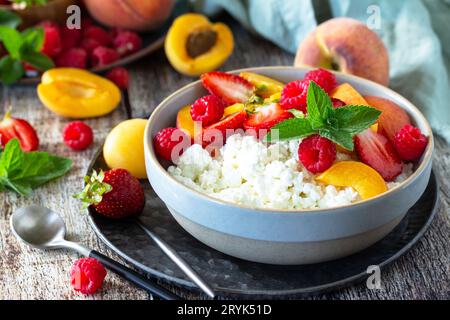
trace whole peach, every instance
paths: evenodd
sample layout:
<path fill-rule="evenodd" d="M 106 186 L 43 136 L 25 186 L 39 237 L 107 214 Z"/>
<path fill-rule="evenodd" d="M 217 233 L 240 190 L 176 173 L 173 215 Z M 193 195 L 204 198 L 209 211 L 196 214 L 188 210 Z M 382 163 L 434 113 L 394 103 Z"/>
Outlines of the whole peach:
<path fill-rule="evenodd" d="M 157 28 L 161 26 L 171 14 L 175 1 L 175 0 L 94 0 L 85 0 L 85 4 L 90 14 L 99 22 L 110 27 L 115 27 L 138 31 L 149 31 Z"/>
<path fill-rule="evenodd" d="M 387 50 L 383 43 L 376 33 L 371 30 L 364 24 L 355 19 L 347 18 L 334 18 L 323 23 L 310 33 L 300 45 L 297 54 L 294 65 L 299 66 L 321 67 L 335 70 L 359 76 L 379 83 L 386 86 L 389 84 L 389 58 Z"/>

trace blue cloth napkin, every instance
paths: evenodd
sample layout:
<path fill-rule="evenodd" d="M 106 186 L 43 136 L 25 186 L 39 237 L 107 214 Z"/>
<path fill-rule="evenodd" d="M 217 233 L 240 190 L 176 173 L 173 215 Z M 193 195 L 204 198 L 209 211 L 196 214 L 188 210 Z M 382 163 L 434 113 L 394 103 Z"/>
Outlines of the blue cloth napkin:
<path fill-rule="evenodd" d="M 331 13 L 334 17 L 347 16 L 366 22 L 379 10 L 381 21 L 380 28 L 375 29 L 389 50 L 391 68 L 390 72 L 391 82 L 390 87 L 406 97 L 420 108 L 431 124 L 435 132 L 441 135 L 450 143 L 450 84 L 449 80 L 450 70 L 450 0 L 330 0 Z M 225 9 L 245 26 L 288 51 L 295 53 L 298 46 L 308 33 L 317 26 L 316 17 L 312 0 L 193 0 L 197 9 L 211 15 Z"/>

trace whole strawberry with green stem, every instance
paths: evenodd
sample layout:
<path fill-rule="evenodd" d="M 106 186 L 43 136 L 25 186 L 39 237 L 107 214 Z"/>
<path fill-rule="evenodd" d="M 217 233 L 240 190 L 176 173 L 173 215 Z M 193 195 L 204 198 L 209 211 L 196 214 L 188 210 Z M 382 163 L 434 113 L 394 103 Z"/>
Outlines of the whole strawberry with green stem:
<path fill-rule="evenodd" d="M 131 173 L 124 169 L 112 169 L 105 172 L 101 171 L 98 173 L 94 170 L 92 176 L 85 176 L 85 182 L 86 184 L 82 192 L 74 196 L 83 202 L 83 208 L 92 207 L 99 214 L 112 219 L 120 219 L 140 214 L 145 206 L 145 198 L 144 191 L 139 181 Z"/>

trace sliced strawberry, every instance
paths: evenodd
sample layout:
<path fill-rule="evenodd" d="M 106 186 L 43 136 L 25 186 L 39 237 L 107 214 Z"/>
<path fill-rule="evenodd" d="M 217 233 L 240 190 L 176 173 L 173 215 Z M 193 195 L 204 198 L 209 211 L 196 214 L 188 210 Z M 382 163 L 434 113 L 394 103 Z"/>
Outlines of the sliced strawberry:
<path fill-rule="evenodd" d="M 387 181 L 391 181 L 401 174 L 403 168 L 403 164 L 390 141 L 382 134 L 373 132 L 371 129 L 367 129 L 367 130 L 355 136 L 355 147 L 360 159 L 365 163 L 380 173 L 381 176 Z"/>
<path fill-rule="evenodd" d="M 248 120 L 244 124 L 244 129 L 255 132 L 257 136 L 261 136 L 262 131 L 267 132 L 274 126 L 280 122 L 293 117 L 292 113 L 283 109 L 280 105 L 276 103 L 261 107 L 257 112 L 249 116 Z"/>
<path fill-rule="evenodd" d="M 222 72 L 211 72 L 202 75 L 201 78 L 204 87 L 213 95 L 215 95 L 223 99 L 229 105 L 237 103 L 244 103 L 250 99 L 254 93 L 255 89 L 254 85 L 245 79 L 239 76 L 226 73 Z"/>
<path fill-rule="evenodd" d="M 22 150 L 27 152 L 37 150 L 39 146 L 39 139 L 35 130 L 26 120 L 11 117 L 9 112 L 7 112 L 4 118 L 0 123 L 0 145 L 4 147 L 11 139 L 16 138 L 19 140 Z"/>
<path fill-rule="evenodd" d="M 203 147 L 214 142 L 214 145 L 219 147 L 223 145 L 228 137 L 235 133 L 236 130 L 241 129 L 248 116 L 246 111 L 240 111 L 240 112 L 233 114 L 214 124 L 204 129 L 202 135 L 202 141 Z"/>

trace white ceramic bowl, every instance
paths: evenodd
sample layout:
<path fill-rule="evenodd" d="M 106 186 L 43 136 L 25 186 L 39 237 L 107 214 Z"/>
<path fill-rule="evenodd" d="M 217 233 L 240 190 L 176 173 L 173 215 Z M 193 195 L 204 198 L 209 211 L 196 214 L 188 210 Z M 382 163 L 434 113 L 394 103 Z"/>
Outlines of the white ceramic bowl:
<path fill-rule="evenodd" d="M 353 76 L 336 73 L 337 78 L 340 83 L 348 82 L 364 95 L 380 96 L 394 101 L 408 112 L 414 123 L 429 139 L 429 144 L 413 175 L 398 187 L 374 198 L 343 207 L 302 211 L 290 211 L 258 209 L 238 205 L 218 200 L 188 188 L 171 177 L 155 154 L 152 143 L 152 139 L 158 131 L 166 127 L 174 126 L 177 112 L 182 107 L 191 103 L 206 93 L 199 80 L 177 91 L 162 102 L 155 110 L 149 120 L 144 139 L 146 163 L 148 178 L 154 190 L 165 203 L 174 217 L 183 228 L 200 241 L 220 251 L 239 258 L 263 263 L 289 265 L 318 263 L 343 257 L 367 248 L 384 237 L 396 227 L 408 211 L 423 194 L 430 177 L 434 144 L 433 135 L 428 122 L 416 107 L 403 97 L 389 89 L 370 81 Z M 285 83 L 302 78 L 309 69 L 289 67 L 263 67 L 244 70 L 269 76 Z M 242 69 L 232 73 L 240 73 Z"/>

